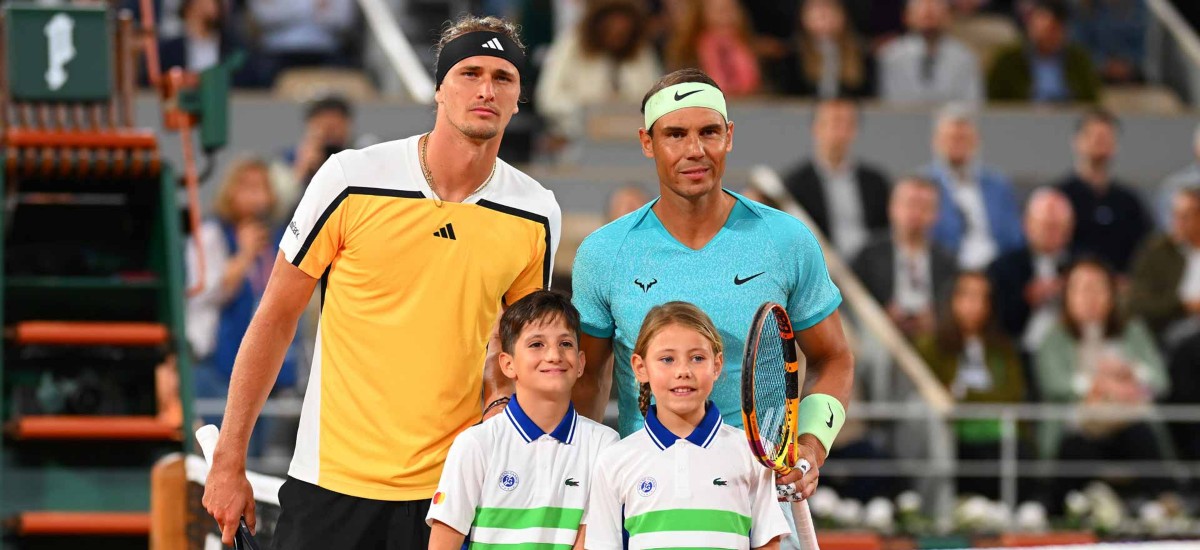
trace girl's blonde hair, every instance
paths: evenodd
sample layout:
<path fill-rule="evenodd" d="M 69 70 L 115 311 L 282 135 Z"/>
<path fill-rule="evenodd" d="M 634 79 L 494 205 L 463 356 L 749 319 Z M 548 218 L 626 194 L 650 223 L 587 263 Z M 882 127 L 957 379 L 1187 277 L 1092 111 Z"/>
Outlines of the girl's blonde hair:
<path fill-rule="evenodd" d="M 652 308 L 644 319 L 633 350 L 636 355 L 645 358 L 650 341 L 668 326 L 676 325 L 696 331 L 708 340 L 712 346 L 714 355 L 722 353 L 723 345 L 720 335 L 710 317 L 699 308 L 691 303 L 680 301 L 672 301 Z M 647 413 L 651 398 L 650 384 L 647 382 L 640 385 L 639 400 L 639 409 L 644 417 Z"/>
<path fill-rule="evenodd" d="M 214 200 L 214 211 L 217 217 L 228 222 L 237 222 L 233 208 L 232 200 L 234 188 L 240 184 L 241 176 L 249 170 L 261 170 L 266 178 L 267 188 L 271 198 L 271 203 L 267 213 L 274 213 L 277 200 L 275 190 L 270 181 L 270 165 L 260 157 L 247 155 L 239 158 L 228 168 L 222 181 L 216 192 Z"/>

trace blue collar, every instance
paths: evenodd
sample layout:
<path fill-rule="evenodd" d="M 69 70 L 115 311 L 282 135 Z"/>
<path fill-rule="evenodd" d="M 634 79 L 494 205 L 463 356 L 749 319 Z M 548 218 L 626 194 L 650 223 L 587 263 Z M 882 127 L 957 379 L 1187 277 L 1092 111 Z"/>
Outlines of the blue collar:
<path fill-rule="evenodd" d="M 709 400 L 706 404 L 706 414 L 702 420 L 686 438 L 686 440 L 700 447 L 705 448 L 713 441 L 722 424 L 721 414 L 713 402 Z M 657 417 L 657 405 L 651 405 L 647 414 L 645 424 L 645 429 L 651 439 L 660 449 L 664 450 L 672 446 L 680 438 L 661 424 Z"/>
<path fill-rule="evenodd" d="M 516 430 L 527 443 L 538 439 L 546 433 L 530 419 L 520 406 L 517 396 L 515 394 L 505 408 L 505 414 Z M 572 444 L 578 420 L 578 416 L 572 404 L 569 403 L 568 410 L 556 428 L 550 432 L 549 436 L 565 444 Z"/>

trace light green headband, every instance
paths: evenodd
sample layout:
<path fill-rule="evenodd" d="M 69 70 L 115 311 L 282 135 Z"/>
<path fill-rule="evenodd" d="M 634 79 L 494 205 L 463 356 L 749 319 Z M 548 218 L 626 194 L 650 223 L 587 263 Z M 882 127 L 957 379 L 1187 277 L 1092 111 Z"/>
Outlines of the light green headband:
<path fill-rule="evenodd" d="M 727 122 L 728 118 L 725 98 L 722 92 L 714 86 L 708 84 L 695 82 L 689 82 L 669 86 L 657 92 L 645 103 L 645 129 L 649 130 L 658 119 L 667 114 L 680 109 L 691 107 L 701 107 L 711 109 L 721 114 Z"/>

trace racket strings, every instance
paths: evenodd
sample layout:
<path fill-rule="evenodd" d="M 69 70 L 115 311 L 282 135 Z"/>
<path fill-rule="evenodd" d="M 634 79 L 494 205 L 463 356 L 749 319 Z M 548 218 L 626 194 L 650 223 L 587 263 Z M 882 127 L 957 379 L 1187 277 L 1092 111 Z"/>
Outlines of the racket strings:
<path fill-rule="evenodd" d="M 784 342 L 780 336 L 778 321 L 774 315 L 766 315 L 760 328 L 757 340 L 754 367 L 755 412 L 758 420 L 759 432 L 766 456 L 777 460 L 784 450 L 789 437 L 787 417 L 787 404 L 785 383 L 786 365 L 784 357 Z"/>

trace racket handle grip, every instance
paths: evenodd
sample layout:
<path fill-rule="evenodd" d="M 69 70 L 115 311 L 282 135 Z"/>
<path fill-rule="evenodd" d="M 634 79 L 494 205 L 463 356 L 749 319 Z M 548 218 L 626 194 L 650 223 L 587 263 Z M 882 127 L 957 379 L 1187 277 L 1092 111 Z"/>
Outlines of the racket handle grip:
<path fill-rule="evenodd" d="M 791 503 L 796 530 L 796 534 L 799 541 L 801 550 L 819 550 L 815 529 L 807 501 L 805 500 L 799 500 Z"/>
<path fill-rule="evenodd" d="M 815 529 L 807 501 L 800 499 L 798 489 L 792 504 L 793 517 L 801 550 L 819 550 Z M 811 465 L 806 459 L 800 458 L 795 467 L 806 475 L 811 469 Z"/>

